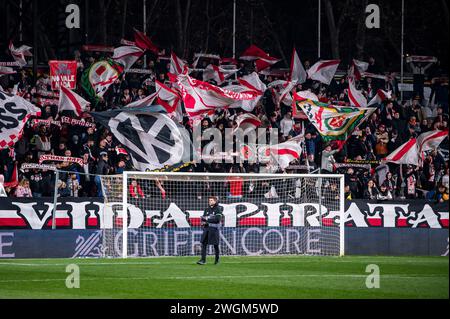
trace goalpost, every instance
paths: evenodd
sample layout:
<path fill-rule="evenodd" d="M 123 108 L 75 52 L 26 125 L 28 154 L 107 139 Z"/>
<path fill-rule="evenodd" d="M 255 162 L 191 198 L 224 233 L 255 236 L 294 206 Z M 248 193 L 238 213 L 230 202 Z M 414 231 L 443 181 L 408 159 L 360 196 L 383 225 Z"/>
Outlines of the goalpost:
<path fill-rule="evenodd" d="M 124 172 L 123 175 L 101 176 L 102 188 L 104 199 L 104 208 L 101 213 L 103 257 L 195 256 L 200 254 L 200 241 L 202 230 L 200 219 L 211 195 L 218 197 L 223 214 L 220 230 L 220 245 L 221 255 L 249 256 L 256 255 L 282 255 L 295 254 L 331 256 L 344 256 L 344 197 L 344 175 L 326 174 L 245 174 L 174 172 Z M 127 207 L 124 214 L 122 207 Z"/>

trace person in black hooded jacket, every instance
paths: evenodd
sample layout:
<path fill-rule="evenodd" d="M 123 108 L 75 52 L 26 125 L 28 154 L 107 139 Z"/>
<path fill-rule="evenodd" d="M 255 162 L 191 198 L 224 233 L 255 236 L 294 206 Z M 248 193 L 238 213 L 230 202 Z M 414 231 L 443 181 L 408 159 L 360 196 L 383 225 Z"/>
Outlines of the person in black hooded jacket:
<path fill-rule="evenodd" d="M 223 215 L 222 212 L 222 208 L 218 205 L 218 201 L 217 197 L 213 196 L 209 196 L 208 201 L 208 206 L 205 210 L 203 216 L 201 217 L 203 228 L 203 233 L 201 239 L 202 249 L 201 254 L 201 258 L 196 264 L 202 265 L 206 264 L 207 245 L 214 245 L 215 255 L 215 264 L 218 264 L 219 260 L 220 251 L 219 250 L 220 232 L 219 227 L 220 227 Z"/>

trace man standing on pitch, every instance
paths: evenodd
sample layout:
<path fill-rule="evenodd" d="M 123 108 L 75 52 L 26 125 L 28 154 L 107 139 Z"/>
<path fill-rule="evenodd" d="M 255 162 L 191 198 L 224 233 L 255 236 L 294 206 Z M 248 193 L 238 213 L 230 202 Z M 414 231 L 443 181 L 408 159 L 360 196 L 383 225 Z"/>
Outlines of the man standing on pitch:
<path fill-rule="evenodd" d="M 196 264 L 202 265 L 206 264 L 207 245 L 214 245 L 215 255 L 215 264 L 218 264 L 219 260 L 219 251 L 220 231 L 219 229 L 221 225 L 222 216 L 222 208 L 218 204 L 218 199 L 214 196 L 210 196 L 208 199 L 208 206 L 205 210 L 203 216 L 201 217 L 203 229 L 203 233 L 201 239 L 202 249 L 201 254 L 201 258 Z"/>

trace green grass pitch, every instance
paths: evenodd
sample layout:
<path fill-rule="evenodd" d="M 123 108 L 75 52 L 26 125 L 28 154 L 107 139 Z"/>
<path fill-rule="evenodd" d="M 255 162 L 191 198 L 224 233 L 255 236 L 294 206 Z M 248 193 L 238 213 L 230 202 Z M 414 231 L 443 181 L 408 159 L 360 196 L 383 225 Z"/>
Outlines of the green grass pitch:
<path fill-rule="evenodd" d="M 334 257 L 294 256 L 259 257 L 230 257 L 224 256 L 219 265 L 212 264 L 212 257 L 208 257 L 208 263 L 203 266 L 194 264 L 199 258 L 191 257 L 183 257 L 131 259 L 30 259 L 0 260 L 0 298 L 174 298 L 178 299 L 189 298 L 281 298 L 285 299 L 300 298 L 449 298 L 449 257 L 368 257 L 356 256 Z M 366 267 L 369 263 L 379 265 L 380 275 L 380 289 L 370 289 L 366 288 Z M 70 264 L 78 264 L 80 272 L 80 288 L 67 288 L 65 284 L 68 274 L 65 267 Z"/>

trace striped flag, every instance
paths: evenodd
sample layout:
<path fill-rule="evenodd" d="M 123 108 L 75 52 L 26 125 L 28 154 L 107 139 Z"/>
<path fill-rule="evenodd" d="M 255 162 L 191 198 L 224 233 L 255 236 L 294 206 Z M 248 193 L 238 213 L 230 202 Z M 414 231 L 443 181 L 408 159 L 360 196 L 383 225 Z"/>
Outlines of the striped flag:
<path fill-rule="evenodd" d="M 60 86 L 60 93 L 58 107 L 58 112 L 65 110 L 73 111 L 78 115 L 76 116 L 81 116 L 82 113 L 86 111 L 86 108 L 90 103 L 85 100 L 80 96 L 71 90 L 63 86 Z"/>
<path fill-rule="evenodd" d="M 421 134 L 417 137 L 417 141 L 419 152 L 420 153 L 430 150 L 436 149 L 441 143 L 448 135 L 448 130 L 433 130 L 435 131 L 426 132 Z"/>
<path fill-rule="evenodd" d="M 351 105 L 357 107 L 366 107 L 367 105 L 367 100 L 360 90 L 356 90 L 355 84 L 353 78 L 348 78 L 349 85 L 348 92 L 348 97 Z"/>
<path fill-rule="evenodd" d="M 289 166 L 290 162 L 296 159 L 299 159 L 302 151 L 302 149 L 299 143 L 295 141 L 288 140 L 286 142 L 271 146 L 268 149 L 271 155 L 279 165 L 282 170 Z M 267 149 L 266 152 L 267 154 Z"/>
<path fill-rule="evenodd" d="M 328 85 L 330 84 L 332 80 L 340 62 L 340 60 L 321 60 L 317 62 L 307 71 L 307 72 L 310 79 L 318 81 Z"/>
<path fill-rule="evenodd" d="M 419 155 L 416 140 L 415 138 L 411 138 L 410 140 L 403 144 L 381 161 L 385 162 L 390 162 L 398 164 L 410 164 L 418 166 L 419 164 Z"/>

